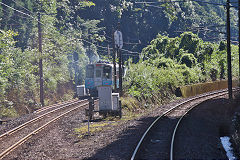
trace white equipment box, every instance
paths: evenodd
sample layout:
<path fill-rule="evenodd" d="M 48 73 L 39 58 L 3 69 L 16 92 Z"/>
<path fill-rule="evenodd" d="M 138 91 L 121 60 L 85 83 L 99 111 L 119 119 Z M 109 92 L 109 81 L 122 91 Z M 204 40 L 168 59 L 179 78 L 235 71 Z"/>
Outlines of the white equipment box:
<path fill-rule="evenodd" d="M 113 103 L 112 110 L 114 111 L 118 111 L 119 109 L 119 93 L 112 93 L 112 99 Z"/>
<path fill-rule="evenodd" d="M 86 96 L 85 87 L 85 85 L 80 85 L 78 86 L 77 87 L 77 94 L 79 97 Z"/>
<path fill-rule="evenodd" d="M 112 109 L 112 90 L 111 86 L 99 86 L 98 88 L 99 104 L 99 111 L 111 111 Z"/>

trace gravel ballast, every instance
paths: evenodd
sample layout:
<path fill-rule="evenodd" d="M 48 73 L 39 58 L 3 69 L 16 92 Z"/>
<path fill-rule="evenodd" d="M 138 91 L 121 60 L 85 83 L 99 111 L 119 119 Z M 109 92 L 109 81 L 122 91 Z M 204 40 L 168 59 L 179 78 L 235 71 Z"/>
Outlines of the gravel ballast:
<path fill-rule="evenodd" d="M 95 131 L 89 136 L 78 137 L 79 135 L 75 132 L 75 128 L 80 128 L 87 125 L 85 114 L 83 110 L 67 116 L 64 118 L 56 122 L 34 137 L 10 154 L 6 159 L 77 159 L 112 159 L 121 160 L 130 159 L 131 156 L 139 140 L 149 125 L 157 116 L 181 101 L 184 99 L 160 106 L 137 118 L 129 118 L 123 117 L 123 119 L 116 122 L 110 121 L 97 120 L 91 123 L 92 126 L 103 123 L 109 123 L 110 125 L 102 127 L 101 131 Z M 219 105 L 223 104 L 224 106 L 229 100 L 221 98 L 219 103 L 206 103 L 206 106 L 213 106 L 209 112 L 216 112 L 220 116 L 227 106 L 221 108 L 222 113 L 219 110 Z M 209 121 L 214 126 L 219 119 L 215 117 L 211 119 L 209 116 Z M 205 117 L 204 113 L 208 107 L 205 107 L 205 109 L 199 112 L 199 116 Z M 204 146 L 211 146 L 219 143 L 214 142 L 210 141 Z M 215 132 L 211 136 L 216 136 L 216 142 L 220 132 Z M 7 130 L 7 125 L 0 127 Z M 223 120 L 228 124 L 229 119 Z M 202 129 L 204 133 L 209 131 L 208 130 Z M 197 133 L 191 133 L 194 137 Z M 215 150 L 219 150 L 218 146 L 216 146 Z M 18 122 L 10 122 L 14 124 Z M 203 150 L 208 150 L 208 147 Z M 194 122 L 194 119 L 190 120 Z M 115 125 L 111 125 L 112 122 Z M 206 115 L 211 116 L 211 114 Z"/>

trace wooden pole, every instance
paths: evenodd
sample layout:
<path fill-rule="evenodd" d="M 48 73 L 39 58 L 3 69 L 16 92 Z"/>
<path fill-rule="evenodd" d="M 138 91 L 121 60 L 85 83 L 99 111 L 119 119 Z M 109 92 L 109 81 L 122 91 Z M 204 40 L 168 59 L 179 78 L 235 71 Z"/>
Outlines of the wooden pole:
<path fill-rule="evenodd" d="M 239 76 L 238 74 L 239 78 L 239 86 L 240 84 L 240 0 L 238 0 L 238 25 L 239 29 L 238 27 L 239 31 L 238 29 L 239 34 L 238 41 L 239 55 Z"/>
<path fill-rule="evenodd" d="M 123 76 L 122 72 L 123 74 L 122 69 L 122 56 L 121 51 L 118 47 L 119 61 L 119 93 L 121 97 L 123 92 L 122 91 L 122 74 Z"/>
<path fill-rule="evenodd" d="M 113 75 L 114 73 L 114 88 L 115 92 L 117 88 L 117 83 L 116 82 L 117 78 L 116 71 L 116 56 L 115 49 L 114 34 L 114 27 L 112 30 L 112 43 L 113 47 L 112 45 L 113 49 L 113 55 L 112 53 L 113 59 L 114 71 Z"/>
<path fill-rule="evenodd" d="M 232 70 L 231 66 L 232 68 L 231 63 L 231 42 L 230 37 L 231 39 L 230 26 L 230 2 L 231 1 L 227 0 L 227 6 L 226 4 L 227 14 L 227 28 L 226 26 L 227 30 L 227 54 L 228 70 L 228 89 L 229 99 L 232 99 Z"/>
<path fill-rule="evenodd" d="M 38 33 L 39 49 L 40 54 L 39 65 L 39 69 L 40 85 L 40 102 L 43 107 L 44 105 L 44 97 L 43 82 L 43 71 L 42 56 L 42 32 L 40 20 L 41 20 L 40 15 L 40 13 L 38 13 Z"/>

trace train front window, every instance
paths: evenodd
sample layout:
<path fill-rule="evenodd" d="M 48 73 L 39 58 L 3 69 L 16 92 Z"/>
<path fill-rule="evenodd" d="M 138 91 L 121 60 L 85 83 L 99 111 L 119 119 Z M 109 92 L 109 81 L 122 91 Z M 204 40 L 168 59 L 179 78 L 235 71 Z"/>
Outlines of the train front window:
<path fill-rule="evenodd" d="M 86 78 L 94 78 L 94 67 L 90 65 L 88 67 L 87 65 L 86 74 Z"/>
<path fill-rule="evenodd" d="M 111 77 L 111 70 L 112 70 L 110 66 L 105 66 L 103 69 L 103 77 L 107 79 L 110 79 Z"/>
<path fill-rule="evenodd" d="M 101 78 L 101 70 L 96 70 L 96 78 Z"/>

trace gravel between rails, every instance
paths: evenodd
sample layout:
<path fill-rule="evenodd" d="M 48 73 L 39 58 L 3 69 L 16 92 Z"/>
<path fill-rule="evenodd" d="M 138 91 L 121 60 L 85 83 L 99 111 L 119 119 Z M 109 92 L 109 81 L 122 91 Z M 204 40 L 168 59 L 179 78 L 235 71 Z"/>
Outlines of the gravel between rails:
<path fill-rule="evenodd" d="M 37 135 L 27 142 L 21 147 L 14 151 L 15 152 L 11 154 L 5 159 L 42 159 L 46 160 L 59 159 L 77 160 L 78 159 L 96 159 L 103 160 L 107 159 L 120 160 L 130 159 L 132 152 L 133 152 L 138 141 L 149 125 L 157 116 L 173 106 L 177 103 L 187 99 L 182 99 L 171 103 L 157 107 L 158 108 L 153 109 L 144 115 L 140 117 L 130 120 L 121 120 L 118 124 L 99 132 L 97 132 L 92 135 L 88 137 L 78 138 L 74 131 L 74 128 L 78 128 L 86 124 L 86 120 L 84 110 L 80 110 L 74 114 L 68 115 L 64 118 L 56 122 L 45 130 L 41 132 L 41 134 Z M 228 101 L 226 98 L 221 101 Z M 95 124 L 101 122 L 93 122 Z M 215 150 L 218 150 L 217 146 Z M 213 119 L 211 122 L 215 121 Z M 14 120 L 17 121 L 18 119 Z"/>
<path fill-rule="evenodd" d="M 176 149 L 176 154 L 175 159 L 228 159 L 221 145 L 220 136 L 229 136 L 230 133 L 231 119 L 233 115 L 233 106 L 227 101 L 223 97 L 218 99 L 208 100 L 208 101 L 193 109 L 193 111 L 184 118 L 182 123 L 177 134 L 175 145 Z"/>
<path fill-rule="evenodd" d="M 58 107 L 56 112 L 55 109 L 50 112 L 47 113 L 47 116 L 45 116 L 42 118 L 34 122 L 27 125 L 28 126 L 23 127 L 13 134 L 8 133 L 3 137 L 1 137 L 0 150 L 0 152 L 4 152 L 6 150 L 11 146 L 16 143 L 20 140 L 28 135 L 34 131 L 40 127 L 44 126 L 47 123 L 53 119 L 59 116 L 67 111 L 71 110 L 76 107 L 76 106 L 78 103 L 78 107 L 84 105 L 89 104 L 85 102 L 79 104 L 79 101 L 77 104 L 75 103 L 71 104 L 73 105 L 68 105 L 65 107 Z M 2 155 L 1 156 L 2 158 Z"/>
<path fill-rule="evenodd" d="M 5 122 L 1 125 L 0 126 L 0 135 L 1 135 L 6 132 L 26 122 L 34 118 L 35 117 L 33 113 L 29 114 L 27 114 L 22 116 L 15 119 L 12 119 L 7 122 Z"/>
<path fill-rule="evenodd" d="M 22 124 L 43 114 L 50 110 L 56 109 L 58 107 L 55 107 L 52 105 L 48 106 L 43 108 L 47 108 L 49 109 L 39 112 L 35 113 L 35 112 L 28 114 L 22 116 L 15 119 L 8 119 L 6 124 L 6 122 L 4 122 L 3 125 L 0 125 L 0 135 L 1 135 L 6 132 Z M 58 106 L 62 104 L 63 103 L 58 103 Z M 69 103 L 70 101 L 66 101 L 66 103 Z M 73 101 L 77 100 L 75 99 L 73 100 L 72 101 Z"/>

